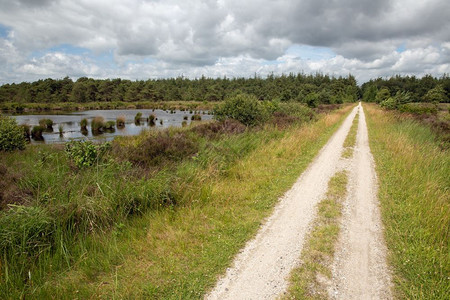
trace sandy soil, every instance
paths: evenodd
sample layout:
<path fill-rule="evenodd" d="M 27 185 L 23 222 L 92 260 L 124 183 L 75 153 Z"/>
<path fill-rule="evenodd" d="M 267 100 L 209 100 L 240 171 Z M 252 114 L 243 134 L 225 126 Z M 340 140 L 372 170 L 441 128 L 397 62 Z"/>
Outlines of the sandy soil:
<path fill-rule="evenodd" d="M 359 106 L 360 112 L 359 122 L 355 152 L 353 158 L 350 163 L 349 186 L 348 196 L 344 204 L 343 218 L 341 226 L 341 235 L 337 245 L 333 270 L 332 284 L 328 290 L 331 299 L 392 299 L 390 288 L 391 278 L 386 261 L 386 251 L 383 236 L 383 231 L 377 197 L 377 181 L 373 158 L 369 149 L 367 128 L 363 110 Z"/>
<path fill-rule="evenodd" d="M 338 169 L 343 143 L 352 123 L 354 117 L 358 108 L 355 108 L 304 173 L 276 206 L 272 215 L 262 226 L 255 238 L 248 242 L 235 259 L 232 267 L 227 270 L 225 276 L 219 280 L 216 286 L 205 298 L 210 299 L 273 299 L 285 292 L 288 284 L 287 279 L 290 272 L 298 263 L 308 226 L 314 218 L 316 205 L 323 197 L 327 189 L 328 181 Z M 365 253 L 360 253 L 363 257 Z"/>

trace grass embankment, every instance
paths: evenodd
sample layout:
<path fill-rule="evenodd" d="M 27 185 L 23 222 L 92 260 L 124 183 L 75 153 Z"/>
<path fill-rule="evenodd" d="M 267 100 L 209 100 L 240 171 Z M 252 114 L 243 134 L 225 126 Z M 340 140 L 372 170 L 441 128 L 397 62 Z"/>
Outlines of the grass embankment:
<path fill-rule="evenodd" d="M 90 110 L 119 109 L 152 109 L 175 110 L 212 110 L 218 102 L 196 101 L 162 101 L 158 102 L 144 101 L 138 102 L 93 102 L 77 103 L 73 102 L 53 103 L 18 103 L 8 102 L 0 103 L 0 110 L 13 112 L 42 111 L 56 111 L 60 110 L 65 111 Z"/>
<path fill-rule="evenodd" d="M 449 151 L 441 148 L 437 139 L 430 128 L 411 119 L 402 117 L 395 113 L 383 111 L 373 105 L 366 105 L 370 144 L 376 163 L 376 168 L 379 180 L 379 197 L 381 204 L 386 240 L 390 255 L 389 259 L 394 271 L 394 278 L 396 297 L 403 299 L 450 299 L 450 251 L 449 247 L 450 209 L 450 155 Z"/>
<path fill-rule="evenodd" d="M 256 231 L 262 219 L 268 215 L 280 195 L 289 188 L 333 132 L 350 107 L 328 115 L 309 125 L 294 125 L 283 131 L 270 124 L 262 130 L 252 130 L 236 135 L 225 136 L 215 132 L 214 126 L 197 130 L 188 128 L 152 134 L 148 137 L 123 138 L 114 143 L 112 151 L 119 158 L 109 157 L 89 168 L 76 169 L 57 146 L 31 147 L 24 151 L 2 156 L 2 163 L 8 166 L 6 172 L 21 192 L 30 194 L 29 203 L 7 213 L 12 219 L 1 217 L 11 230 L 23 230 L 24 243 L 20 244 L 21 233 L 11 232 L 11 237 L 19 237 L 19 241 L 4 239 L 9 243 L 19 245 L 18 249 L 9 249 L 2 258 L 2 274 L 0 294 L 2 298 L 33 297 L 63 298 L 116 297 L 197 298 L 215 283 L 217 275 L 223 272 L 235 254 Z M 159 168 L 164 156 L 174 161 L 165 168 Z M 30 221 L 23 225 L 10 223 L 25 218 Z M 152 159 L 142 160 L 147 153 L 141 149 L 149 149 Z M 165 147 L 149 147 L 157 142 Z M 235 131 L 234 124 L 229 124 L 230 131 Z M 188 158 L 179 162 L 180 155 Z M 2 230 L 6 237 L 10 233 L 6 230 Z M 124 148 L 130 151 L 118 151 Z"/>

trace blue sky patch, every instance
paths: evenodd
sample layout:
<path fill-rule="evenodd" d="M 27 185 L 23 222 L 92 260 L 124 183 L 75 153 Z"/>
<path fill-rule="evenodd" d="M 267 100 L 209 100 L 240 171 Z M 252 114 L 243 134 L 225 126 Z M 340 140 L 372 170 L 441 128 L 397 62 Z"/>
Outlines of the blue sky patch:
<path fill-rule="evenodd" d="M 337 55 L 329 48 L 304 45 L 293 45 L 287 49 L 286 54 L 293 55 L 300 58 L 300 59 L 307 60 L 311 60 L 315 61 L 325 59 L 329 59 L 334 57 Z"/>
<path fill-rule="evenodd" d="M 0 23 L 0 37 L 3 38 L 7 38 L 9 33 L 11 30 L 11 28 L 7 26 Z"/>

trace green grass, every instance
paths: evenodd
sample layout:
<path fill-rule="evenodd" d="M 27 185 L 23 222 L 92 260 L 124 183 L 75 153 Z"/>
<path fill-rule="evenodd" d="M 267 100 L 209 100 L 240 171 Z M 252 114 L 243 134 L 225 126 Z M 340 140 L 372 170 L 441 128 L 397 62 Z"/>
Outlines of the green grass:
<path fill-rule="evenodd" d="M 327 299 L 327 292 L 320 280 L 320 276 L 331 280 L 331 272 L 330 267 L 333 261 L 336 243 L 340 232 L 339 220 L 342 214 L 342 203 L 345 198 L 348 179 L 346 171 L 341 171 L 333 176 L 328 183 L 328 190 L 325 198 L 318 204 L 317 211 L 317 216 L 314 221 L 312 229 L 307 238 L 301 256 L 301 265 L 291 271 L 290 278 L 290 283 L 287 294 L 282 298 L 287 299 Z"/>
<path fill-rule="evenodd" d="M 39 216 L 31 220 L 46 221 L 39 214 L 49 218 L 51 227 L 45 222 L 36 222 L 27 227 L 25 241 L 43 224 L 48 233 L 49 243 L 38 244 L 31 255 L 16 256 L 27 251 L 7 252 L 2 256 L 2 276 L 0 287 L 0 298 L 97 298 L 197 298 L 215 283 L 216 276 L 223 272 L 235 254 L 256 231 L 262 219 L 269 214 L 278 197 L 291 186 L 336 128 L 351 107 L 323 117 L 314 124 L 293 126 L 283 132 L 270 125 L 262 130 L 252 130 L 236 135 L 226 135 L 214 140 L 199 139 L 199 153 L 180 162 L 168 163 L 166 167 L 143 169 L 134 166 L 126 161 L 121 162 L 107 157 L 97 165 L 84 169 L 76 169 L 57 146 L 30 146 L 24 151 L 1 157 L 0 162 L 11 167 L 11 171 L 21 170 L 20 190 L 30 192 L 29 201 L 42 210 L 26 212 L 31 216 Z M 130 138 L 129 143 L 138 145 L 139 138 Z M 21 234 L 11 232 L 12 237 Z M 182 132 L 190 129 L 178 129 Z"/>
<path fill-rule="evenodd" d="M 450 256 L 449 252 L 450 204 L 449 200 L 450 180 L 450 151 L 441 149 L 431 129 L 409 118 L 399 118 L 396 114 L 380 110 L 373 105 L 366 105 L 370 144 L 376 163 L 376 169 L 379 180 L 379 195 L 390 263 L 393 268 L 396 297 L 402 299 L 450 299 Z"/>
<path fill-rule="evenodd" d="M 353 156 L 354 148 L 356 141 L 357 132 L 359 119 L 359 114 L 356 114 L 349 132 L 344 142 L 343 146 L 344 148 L 342 153 L 342 157 L 345 158 L 349 158 Z"/>

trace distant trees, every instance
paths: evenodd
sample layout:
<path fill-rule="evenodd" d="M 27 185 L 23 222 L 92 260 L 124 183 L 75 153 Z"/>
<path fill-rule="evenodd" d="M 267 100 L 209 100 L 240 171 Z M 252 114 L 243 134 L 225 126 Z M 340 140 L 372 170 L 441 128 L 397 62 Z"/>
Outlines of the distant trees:
<path fill-rule="evenodd" d="M 363 95 L 363 100 L 369 102 L 376 102 L 380 103 L 387 100 L 392 97 L 396 97 L 403 104 L 411 102 L 449 102 L 450 98 L 450 77 L 446 74 L 439 78 L 432 77 L 430 74 L 420 78 L 413 76 L 395 76 L 388 79 L 377 78 L 363 84 L 361 88 Z"/>
<path fill-rule="evenodd" d="M 240 94 L 253 95 L 259 100 L 297 101 L 313 106 L 320 104 L 351 102 L 359 99 L 359 89 L 353 76 L 343 77 L 332 77 L 322 74 L 308 75 L 299 73 L 279 76 L 270 75 L 265 78 L 258 77 L 246 78 L 208 78 L 203 76 L 197 79 L 188 79 L 183 77 L 163 79 L 154 79 L 135 81 L 120 79 L 113 79 L 99 80 L 83 77 L 74 82 L 69 78 L 40 80 L 30 83 L 25 82 L 18 84 L 6 84 L 0 87 L 0 102 L 29 103 L 51 103 L 72 102 L 76 103 L 91 102 L 106 102 L 121 101 L 126 102 L 149 101 L 221 101 Z"/>

